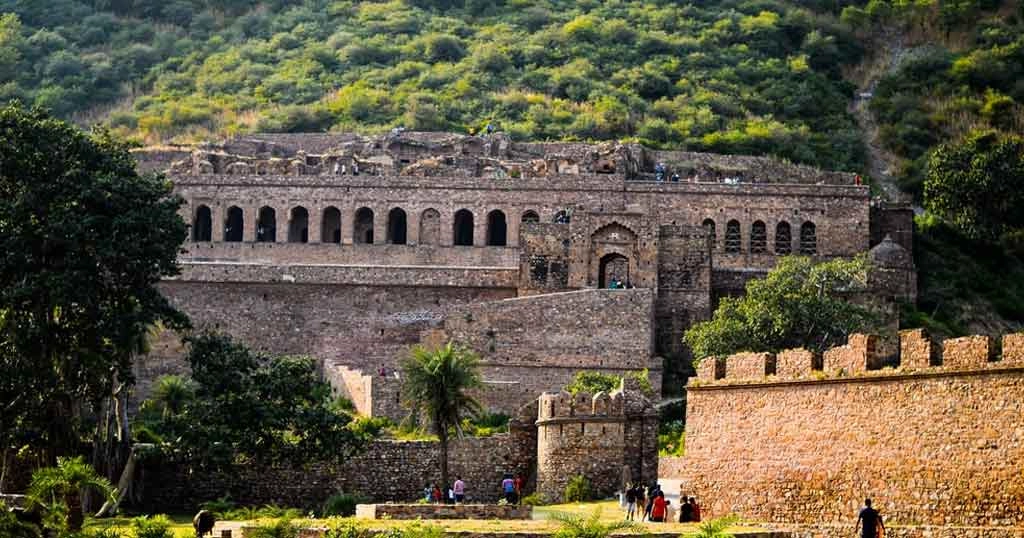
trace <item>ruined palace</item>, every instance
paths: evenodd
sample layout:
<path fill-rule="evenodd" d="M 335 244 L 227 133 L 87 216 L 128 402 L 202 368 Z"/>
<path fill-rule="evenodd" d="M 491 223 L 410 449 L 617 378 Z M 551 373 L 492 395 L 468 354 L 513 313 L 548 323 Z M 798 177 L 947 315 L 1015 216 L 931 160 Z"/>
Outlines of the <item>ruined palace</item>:
<path fill-rule="evenodd" d="M 652 150 L 636 144 L 519 143 L 500 133 L 485 137 L 399 131 L 372 137 L 338 134 L 258 135 L 195 147 L 153 148 L 137 152 L 142 168 L 166 170 L 185 203 L 182 216 L 191 224 L 191 235 L 181 256 L 182 275 L 160 284 L 164 293 L 199 326 L 224 330 L 256 349 L 281 354 L 307 354 L 318 358 L 333 386 L 366 414 L 399 414 L 397 360 L 412 344 L 454 339 L 473 347 L 483 358 L 486 406 L 510 413 L 547 391 L 559 391 L 580 369 L 621 373 L 647 370 L 654 385 L 681 388 L 690 361 L 680 336 L 692 322 L 708 318 L 719 297 L 740 293 L 748 279 L 765 274 L 780 256 L 797 253 L 824 259 L 870 252 L 877 268 L 871 280 L 884 299 L 914 298 L 910 211 L 871 204 L 869 189 L 853 174 L 829 172 L 763 158 Z M 181 342 L 166 334 L 140 366 L 140 393 L 154 376 L 183 368 Z"/>

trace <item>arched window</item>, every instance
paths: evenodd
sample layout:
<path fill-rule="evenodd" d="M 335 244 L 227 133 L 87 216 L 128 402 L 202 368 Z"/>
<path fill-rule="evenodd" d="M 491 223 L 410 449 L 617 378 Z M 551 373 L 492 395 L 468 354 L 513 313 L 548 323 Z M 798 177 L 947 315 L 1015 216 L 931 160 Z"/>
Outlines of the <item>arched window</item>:
<path fill-rule="evenodd" d="M 740 223 L 736 220 L 730 220 L 727 224 L 727 228 L 725 233 L 724 246 L 725 253 L 737 253 L 741 252 L 741 228 Z"/>
<path fill-rule="evenodd" d="M 288 242 L 293 243 L 308 243 L 308 232 L 309 216 L 308 211 L 303 207 L 299 206 L 292 209 L 289 220 L 288 238 Z"/>
<path fill-rule="evenodd" d="M 394 244 L 403 245 L 407 243 L 407 216 L 405 211 L 400 208 L 393 208 L 388 215 L 387 235 L 386 240 L 388 244 Z"/>
<path fill-rule="evenodd" d="M 201 242 L 208 242 L 212 240 L 212 214 L 210 208 L 205 205 L 200 205 L 197 209 L 195 215 L 192 228 L 193 236 L 193 241 Z"/>
<path fill-rule="evenodd" d="M 473 246 L 474 219 L 473 215 L 469 210 L 461 209 L 455 213 L 453 225 L 453 237 L 454 245 L 459 246 Z"/>
<path fill-rule="evenodd" d="M 419 245 L 440 245 L 440 229 L 441 231 L 440 223 L 441 215 L 436 209 L 430 208 L 423 211 L 420 217 L 419 232 Z"/>
<path fill-rule="evenodd" d="M 702 226 L 705 230 L 709 245 L 712 250 L 716 248 L 717 244 L 716 227 L 715 221 L 709 218 L 702 221 Z"/>
<path fill-rule="evenodd" d="M 538 213 L 532 210 L 528 210 L 522 214 L 521 219 L 521 223 L 540 223 L 540 218 Z"/>
<path fill-rule="evenodd" d="M 789 255 L 792 251 L 792 238 L 791 227 L 788 222 L 782 221 L 777 224 L 775 235 L 775 253 L 778 255 Z"/>
<path fill-rule="evenodd" d="M 486 242 L 488 246 L 507 246 L 507 226 L 505 214 L 499 210 L 495 210 L 488 213 L 487 228 L 487 238 Z"/>
<path fill-rule="evenodd" d="M 257 222 L 257 231 L 256 238 L 257 242 L 276 242 L 276 210 L 268 206 L 264 206 L 259 210 Z"/>
<path fill-rule="evenodd" d="M 767 250 L 767 234 L 765 222 L 758 220 L 753 223 L 751 227 L 750 240 L 750 252 L 756 254 L 764 254 Z"/>
<path fill-rule="evenodd" d="M 364 207 L 356 211 L 353 229 L 353 244 L 373 244 L 374 240 L 374 215 L 371 209 Z"/>
<path fill-rule="evenodd" d="M 332 206 L 325 209 L 322 216 L 321 231 L 321 241 L 324 243 L 341 243 L 341 211 L 337 208 Z"/>
<path fill-rule="evenodd" d="M 569 224 L 571 220 L 571 215 L 568 211 L 564 210 L 559 210 L 555 215 L 553 219 L 553 223 L 562 224 Z"/>
<path fill-rule="evenodd" d="M 800 253 L 803 255 L 817 255 L 816 227 L 815 224 L 809 221 L 802 224 L 800 232 Z"/>
<path fill-rule="evenodd" d="M 227 211 L 224 227 L 225 241 L 230 242 L 239 242 L 243 241 L 244 223 L 244 214 L 242 209 L 236 206 L 232 206 Z"/>

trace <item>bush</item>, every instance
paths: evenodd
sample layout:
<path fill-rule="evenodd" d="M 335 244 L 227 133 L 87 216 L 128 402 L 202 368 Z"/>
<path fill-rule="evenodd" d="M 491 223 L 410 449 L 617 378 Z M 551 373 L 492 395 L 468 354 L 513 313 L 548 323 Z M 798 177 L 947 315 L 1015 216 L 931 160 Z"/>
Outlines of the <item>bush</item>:
<path fill-rule="evenodd" d="M 135 538 L 175 538 L 171 530 L 171 521 L 164 515 L 149 516 L 137 517 L 132 520 L 131 527 Z"/>
<path fill-rule="evenodd" d="M 282 518 L 271 524 L 258 526 L 254 528 L 247 529 L 245 534 L 247 538 L 298 538 L 300 529 L 292 523 L 290 519 L 286 518 Z"/>
<path fill-rule="evenodd" d="M 578 475 L 571 478 L 565 489 L 564 496 L 566 502 L 586 502 L 593 499 L 593 493 L 590 481 L 584 475 Z"/>
<path fill-rule="evenodd" d="M 236 509 L 237 505 L 235 502 L 231 501 L 229 495 L 226 495 L 215 500 L 205 502 L 200 505 L 201 509 L 211 512 L 220 519 L 227 519 L 223 515 Z"/>
<path fill-rule="evenodd" d="M 547 498 L 541 493 L 537 492 L 532 494 L 525 496 L 521 499 L 521 504 L 528 506 L 542 506 L 548 503 Z"/>
<path fill-rule="evenodd" d="M 355 514 L 356 506 L 361 500 L 358 496 L 339 492 L 340 493 L 330 496 L 324 503 L 321 512 L 321 517 L 338 516 L 347 517 Z"/>
<path fill-rule="evenodd" d="M 369 538 L 372 532 L 347 522 L 343 523 L 339 523 L 335 522 L 325 532 L 323 538 Z"/>
<path fill-rule="evenodd" d="M 378 437 L 383 430 L 394 425 L 387 417 L 373 417 L 359 416 L 351 421 L 346 427 L 352 431 L 361 438 L 366 439 L 370 439 Z"/>

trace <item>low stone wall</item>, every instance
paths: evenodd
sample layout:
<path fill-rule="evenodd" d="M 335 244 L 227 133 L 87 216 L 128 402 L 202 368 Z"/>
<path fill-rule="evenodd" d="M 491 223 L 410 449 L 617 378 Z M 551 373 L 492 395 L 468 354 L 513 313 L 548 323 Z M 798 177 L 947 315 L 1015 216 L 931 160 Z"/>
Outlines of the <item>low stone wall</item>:
<path fill-rule="evenodd" d="M 133 505 L 137 508 L 159 512 L 194 511 L 203 502 L 228 495 L 237 504 L 249 506 L 272 504 L 318 510 L 327 498 L 339 492 L 358 494 L 373 502 L 404 500 L 414 501 L 421 497 L 425 484 L 439 482 L 439 444 L 431 441 L 373 441 L 361 453 L 340 462 L 312 462 L 302 466 L 244 465 L 222 472 L 206 472 L 184 463 L 148 462 L 140 466 L 136 491 L 139 498 Z M 500 483 L 504 473 L 521 473 L 529 479 L 526 485 L 530 488 L 536 448 L 536 437 L 528 429 L 486 438 L 470 438 L 452 441 L 449 448 L 449 465 L 451 480 L 460 475 L 466 483 L 466 499 L 476 502 L 496 502 L 501 498 Z"/>
<path fill-rule="evenodd" d="M 399 520 L 416 519 L 435 519 L 526 520 L 531 519 L 533 510 L 531 506 L 484 504 L 359 504 L 356 510 L 356 517 L 366 519 L 395 519 Z"/>
<path fill-rule="evenodd" d="M 1024 538 L 1024 527 L 970 527 L 948 526 L 916 526 L 886 525 L 885 535 L 889 538 Z M 851 523 L 842 525 L 777 525 L 792 538 L 848 538 L 855 535 L 853 531 L 856 520 L 851 519 Z"/>

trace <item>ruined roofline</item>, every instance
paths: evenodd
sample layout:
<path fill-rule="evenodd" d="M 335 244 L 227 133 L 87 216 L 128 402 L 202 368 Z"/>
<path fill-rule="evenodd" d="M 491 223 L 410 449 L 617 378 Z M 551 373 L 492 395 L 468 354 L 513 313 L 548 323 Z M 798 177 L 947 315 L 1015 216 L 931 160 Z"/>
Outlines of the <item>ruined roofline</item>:
<path fill-rule="evenodd" d="M 338 174 L 338 166 L 346 166 L 348 173 L 358 167 L 366 175 L 406 175 L 426 177 L 444 175 L 483 178 L 559 177 L 593 173 L 630 180 L 653 181 L 658 174 L 667 182 L 677 173 L 681 181 L 699 182 L 857 185 L 856 174 L 828 171 L 766 157 L 652 149 L 631 142 L 515 142 L 503 133 L 480 137 L 452 133 L 407 132 L 369 137 L 353 134 L 257 134 L 190 146 L 145 148 L 136 152 L 141 167 L 149 169 L 168 169 L 172 175 L 202 174 L 317 175 Z"/>
<path fill-rule="evenodd" d="M 938 344 L 931 341 L 922 328 L 900 331 L 897 368 L 884 368 L 892 357 L 883 357 L 878 350 L 878 336 L 857 333 L 849 335 L 847 344 L 829 349 L 820 355 L 802 348 L 784 350 L 778 353 L 762 352 L 740 352 L 724 358 L 707 357 L 698 364 L 696 381 L 691 380 L 691 386 L 743 384 L 768 384 L 801 380 L 823 380 L 840 378 L 905 376 L 909 374 L 923 374 L 1024 368 L 1024 333 L 1005 334 L 999 342 L 986 335 L 978 335 L 947 339 Z"/>

